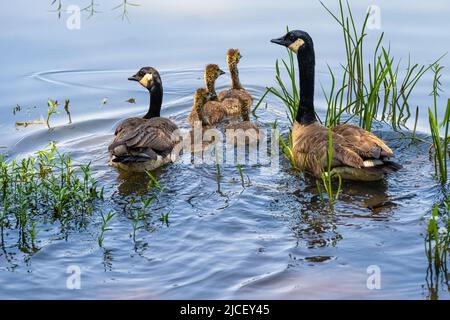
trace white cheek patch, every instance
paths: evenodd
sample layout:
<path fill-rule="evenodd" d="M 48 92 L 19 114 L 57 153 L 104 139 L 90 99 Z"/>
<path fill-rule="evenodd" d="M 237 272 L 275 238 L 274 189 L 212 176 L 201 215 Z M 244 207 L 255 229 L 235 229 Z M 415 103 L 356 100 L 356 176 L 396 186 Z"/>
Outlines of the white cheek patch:
<path fill-rule="evenodd" d="M 148 87 L 148 86 L 153 80 L 153 76 L 150 74 L 146 74 L 139 82 L 142 86 L 147 87 Z"/>
<path fill-rule="evenodd" d="M 300 47 L 304 45 L 305 42 L 301 39 L 298 39 L 290 45 L 289 46 L 288 48 L 293 51 L 293 52 L 298 53 Z"/>

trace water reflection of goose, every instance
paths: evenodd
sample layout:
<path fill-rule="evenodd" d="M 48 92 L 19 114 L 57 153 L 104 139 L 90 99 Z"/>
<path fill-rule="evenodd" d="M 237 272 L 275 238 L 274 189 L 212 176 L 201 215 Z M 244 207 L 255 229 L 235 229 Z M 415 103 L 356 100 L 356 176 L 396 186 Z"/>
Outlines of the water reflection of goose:
<path fill-rule="evenodd" d="M 117 128 L 115 132 L 115 138 L 112 144 L 108 147 L 111 155 L 111 165 L 129 171 L 141 172 L 147 170 L 153 170 L 171 161 L 171 152 L 174 146 L 172 139 L 172 134 L 178 127 L 170 120 L 166 118 L 160 117 L 163 94 L 162 82 L 159 74 L 157 70 L 151 67 L 145 67 L 140 69 L 137 73 L 128 80 L 138 81 L 141 85 L 149 90 L 150 96 L 150 105 L 147 114 L 142 118 L 129 118 L 123 121 Z"/>
<path fill-rule="evenodd" d="M 314 90 L 315 56 L 313 42 L 309 34 L 303 31 L 296 30 L 288 32 L 284 37 L 272 40 L 273 43 L 285 46 L 297 54 L 300 77 L 300 102 L 292 130 L 293 152 L 298 167 L 306 169 L 317 177 L 321 177 L 321 172 L 327 165 L 328 135 L 328 129 L 317 122 L 314 107 Z M 333 146 L 332 173 L 339 173 L 343 179 L 366 181 L 373 181 L 382 179 L 386 174 L 399 170 L 401 166 L 386 159 L 394 155 L 392 150 L 380 139 L 373 134 L 354 125 L 344 124 L 333 128 L 332 136 Z"/>

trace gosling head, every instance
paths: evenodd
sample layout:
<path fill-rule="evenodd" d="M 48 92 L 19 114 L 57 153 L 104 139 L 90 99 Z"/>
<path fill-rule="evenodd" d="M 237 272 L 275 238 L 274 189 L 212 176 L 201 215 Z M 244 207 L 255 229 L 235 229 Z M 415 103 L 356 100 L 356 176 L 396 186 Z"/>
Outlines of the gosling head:
<path fill-rule="evenodd" d="M 242 57 L 242 56 L 240 53 L 239 49 L 229 49 L 227 52 L 227 63 L 230 65 L 237 65 Z"/>
<path fill-rule="evenodd" d="M 128 80 L 132 81 L 136 81 L 140 83 L 141 85 L 149 90 L 151 90 L 155 84 L 162 84 L 160 76 L 158 72 L 155 68 L 151 67 L 143 67 L 134 75 L 128 78 Z"/>
<path fill-rule="evenodd" d="M 209 97 L 210 99 L 215 100 L 217 99 L 217 95 L 215 89 L 215 82 L 219 76 L 223 75 L 225 72 L 220 69 L 218 65 L 214 64 L 208 64 L 205 69 L 204 78 L 206 86 L 207 91 L 208 89 Z"/>
<path fill-rule="evenodd" d="M 198 111 L 200 111 L 204 104 L 208 101 L 209 97 L 209 93 L 207 89 L 203 88 L 202 88 L 195 90 L 194 99 L 194 108 Z"/>
<path fill-rule="evenodd" d="M 199 103 L 203 102 L 207 102 L 208 97 L 208 93 L 207 89 L 203 88 L 200 88 L 196 90 L 194 96 L 194 102 L 199 102 Z"/>
<path fill-rule="evenodd" d="M 214 81 L 220 76 L 226 73 L 222 70 L 220 68 L 217 64 L 207 64 L 205 70 L 205 80 L 207 83 L 211 81 L 213 82 Z"/>
<path fill-rule="evenodd" d="M 291 50 L 297 54 L 309 52 L 313 51 L 313 43 L 312 39 L 308 33 L 304 31 L 298 30 L 294 30 L 287 33 L 287 34 L 281 37 L 276 39 L 272 39 L 271 42 L 277 44 L 284 46 Z"/>

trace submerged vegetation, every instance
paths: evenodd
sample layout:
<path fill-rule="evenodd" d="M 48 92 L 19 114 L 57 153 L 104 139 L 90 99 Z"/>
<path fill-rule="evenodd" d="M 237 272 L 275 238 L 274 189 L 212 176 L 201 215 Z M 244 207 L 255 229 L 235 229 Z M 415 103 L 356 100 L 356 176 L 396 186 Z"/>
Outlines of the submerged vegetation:
<path fill-rule="evenodd" d="M 58 110 L 59 105 L 58 100 L 48 99 L 47 104 L 47 113 L 45 121 L 41 115 L 41 120 L 23 121 L 24 122 L 18 121 L 14 124 L 17 126 L 27 127 L 33 125 L 45 124 L 50 131 L 52 128 L 50 124 L 50 121 L 53 116 L 59 113 Z M 70 109 L 70 100 L 66 98 L 64 104 L 64 110 L 68 117 L 68 123 L 72 125 L 72 119 Z M 16 115 L 23 109 L 18 105 L 13 108 L 13 114 Z"/>
<path fill-rule="evenodd" d="M 93 177 L 91 172 L 90 163 L 86 165 L 75 165 L 70 156 L 58 152 L 53 142 L 46 150 L 39 151 L 36 156 L 22 159 L 9 161 L 1 154 L 0 159 L 0 228 L 3 235 L 5 229 L 17 229 L 19 233 L 19 242 L 21 247 L 33 250 L 36 233 L 36 224 L 52 221 L 59 221 L 62 227 L 66 227 L 72 222 L 82 224 L 86 216 L 92 215 L 97 200 L 103 200 L 103 189 L 98 189 L 98 183 Z"/>
<path fill-rule="evenodd" d="M 111 222 L 118 212 L 111 209 L 111 203 L 106 203 L 104 188 L 99 186 L 99 181 L 95 179 L 91 164 L 75 164 L 70 155 L 60 153 L 52 142 L 48 147 L 40 151 L 34 156 L 9 161 L 4 155 L 0 154 L 0 247 L 5 247 L 5 234 L 17 234 L 18 240 L 18 248 L 25 253 L 31 254 L 39 249 L 37 245 L 37 239 L 38 231 L 45 225 L 60 225 L 63 233 L 69 230 L 83 228 L 91 221 L 101 220 L 97 240 L 99 247 L 103 247 L 106 233 L 111 230 Z M 133 242 L 136 242 L 137 233 L 140 229 L 152 230 L 147 220 L 151 215 L 150 206 L 165 189 L 151 173 L 147 172 L 148 181 L 147 190 L 152 195 L 140 195 L 140 202 L 132 198 L 129 206 L 122 208 L 128 215 L 131 221 Z M 169 213 L 164 213 L 160 218 L 165 225 L 169 226 Z"/>
<path fill-rule="evenodd" d="M 151 204 L 153 203 L 157 196 L 151 195 L 153 196 L 141 196 L 138 202 L 135 198 L 131 198 L 130 206 L 129 210 L 131 213 L 129 217 L 132 222 L 132 232 L 131 237 L 134 243 L 136 243 L 137 233 L 142 230 L 150 230 L 151 228 L 148 219 L 150 215 L 149 209 Z M 148 187 L 151 188 L 151 186 L 149 183 Z M 157 189 L 161 191 L 163 189 Z"/>
<path fill-rule="evenodd" d="M 116 214 L 116 212 L 112 211 L 105 216 L 101 212 L 102 224 L 100 233 L 98 237 L 98 243 L 100 247 L 103 247 L 104 236 L 105 232 L 112 230 L 110 229 L 112 228 L 108 228 L 108 225 L 112 219 Z"/>

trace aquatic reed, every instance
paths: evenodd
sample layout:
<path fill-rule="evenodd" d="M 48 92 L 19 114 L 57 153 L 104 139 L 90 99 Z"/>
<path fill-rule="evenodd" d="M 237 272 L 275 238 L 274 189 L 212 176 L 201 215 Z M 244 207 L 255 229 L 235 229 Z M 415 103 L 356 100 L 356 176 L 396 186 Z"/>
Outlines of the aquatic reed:
<path fill-rule="evenodd" d="M 430 219 L 428 220 L 427 234 L 425 238 L 425 250 L 428 261 L 427 276 L 427 281 L 433 282 L 437 283 L 442 276 L 444 282 L 449 286 L 449 278 L 447 257 L 450 246 L 450 221 L 449 217 L 450 211 L 450 197 L 448 197 L 442 206 L 437 205 L 433 207 Z"/>
<path fill-rule="evenodd" d="M 64 10 L 62 2 L 62 0 L 54 0 L 51 2 L 51 6 L 54 6 L 56 3 L 56 7 L 55 10 L 52 11 L 55 12 L 58 14 L 58 18 L 61 18 L 61 16 Z"/>
<path fill-rule="evenodd" d="M 57 100 L 53 100 L 49 99 L 47 103 L 48 107 L 46 120 L 46 124 L 49 130 L 50 129 L 51 129 L 50 123 L 50 119 L 53 114 L 57 114 L 57 109 L 58 105 L 59 105 Z"/>
<path fill-rule="evenodd" d="M 147 170 L 146 173 L 149 178 L 149 182 L 148 183 L 147 188 L 151 189 L 154 188 L 163 193 L 164 189 L 159 182 L 150 171 Z"/>
<path fill-rule="evenodd" d="M 135 207 L 132 205 L 136 202 L 133 197 L 131 205 L 132 209 L 131 210 L 132 213 L 131 215 L 132 225 L 132 236 L 133 242 L 136 242 L 136 235 L 139 230 L 145 229 L 147 224 L 146 219 L 149 213 L 148 211 L 149 207 L 153 202 L 155 200 L 155 196 L 142 196 L 140 201 L 140 205 Z"/>
<path fill-rule="evenodd" d="M 112 229 L 108 227 L 108 225 L 112 219 L 116 214 L 116 212 L 112 211 L 110 211 L 106 216 L 102 213 L 101 212 L 102 224 L 99 236 L 98 237 L 98 245 L 101 247 L 103 247 L 104 236 L 105 232 L 112 230 Z"/>
<path fill-rule="evenodd" d="M 447 183 L 449 178 L 448 174 L 449 152 L 450 134 L 449 130 L 450 116 L 450 99 L 448 99 L 447 104 L 443 118 L 441 123 L 438 123 L 437 114 L 433 113 L 431 108 L 428 109 L 429 117 L 429 121 L 432 140 L 432 146 L 430 151 L 434 160 L 435 168 L 435 174 L 438 179 L 443 183 Z M 443 129 L 444 136 L 441 139 L 440 129 Z"/>
<path fill-rule="evenodd" d="M 128 22 L 129 20 L 129 15 L 128 10 L 130 6 L 135 7 L 141 6 L 140 5 L 136 3 L 132 3 L 127 0 L 122 0 L 122 3 L 121 3 L 116 6 L 112 8 L 112 10 L 116 10 L 120 8 L 122 8 L 122 11 L 121 16 L 122 20 L 127 19 Z"/>
<path fill-rule="evenodd" d="M 340 193 L 342 184 L 342 179 L 340 175 L 336 174 L 338 181 L 338 186 L 335 192 L 333 189 L 333 174 L 332 170 L 333 148 L 332 129 L 330 126 L 328 129 L 328 138 L 327 161 L 327 166 L 326 171 L 322 172 L 321 177 L 322 183 L 324 188 L 327 195 L 328 204 L 330 209 L 333 211 L 334 205 L 339 198 Z M 323 207 L 326 203 L 323 194 L 322 187 L 318 180 L 316 180 L 316 185 Z"/>
<path fill-rule="evenodd" d="M 236 166 L 236 167 L 239 173 L 241 181 L 242 187 L 245 188 L 245 182 L 243 172 L 243 170 L 240 164 L 238 162 Z"/>
<path fill-rule="evenodd" d="M 165 213 L 161 213 L 160 220 L 161 222 L 167 226 L 169 226 L 169 213 L 163 214 Z"/>
<path fill-rule="evenodd" d="M 137 3 L 132 3 L 128 0 L 122 0 L 119 4 L 111 8 L 112 12 L 116 10 L 121 9 L 121 13 L 119 17 L 120 17 L 124 20 L 130 21 L 129 16 L 129 7 L 137 7 L 141 5 Z M 91 0 L 89 4 L 85 7 L 80 10 L 83 12 L 87 12 L 88 15 L 87 18 L 88 19 L 92 18 L 95 14 L 103 12 L 95 9 L 101 5 L 94 0 Z M 53 0 L 50 5 L 54 9 L 50 11 L 57 13 L 59 20 L 67 9 L 63 5 L 63 0 Z"/>
<path fill-rule="evenodd" d="M 80 10 L 88 12 L 88 18 L 86 19 L 89 19 L 95 15 L 95 14 L 100 12 L 95 9 L 98 5 L 99 4 L 95 3 L 95 0 L 91 0 L 91 3 L 87 6 Z"/>
<path fill-rule="evenodd" d="M 433 86 L 431 94 L 433 98 L 433 108 L 428 108 L 429 122 L 430 129 L 432 140 L 432 145 L 430 149 L 430 153 L 434 161 L 435 175 L 440 181 L 441 183 L 445 184 L 448 180 L 448 170 L 449 150 L 448 146 L 450 142 L 449 124 L 450 122 L 450 99 L 448 99 L 446 108 L 441 122 L 439 122 L 438 103 L 439 92 L 441 91 L 441 80 L 440 82 L 443 67 L 437 64 L 433 68 L 434 77 L 433 78 Z M 441 139 L 441 130 L 443 132 L 443 136 Z"/>
<path fill-rule="evenodd" d="M 219 156 L 218 152 L 217 143 L 215 143 L 214 146 L 214 153 L 216 165 L 216 174 L 218 179 L 220 179 L 221 175 L 220 164 L 219 160 Z"/>
<path fill-rule="evenodd" d="M 69 109 L 70 100 L 66 98 L 65 100 L 64 109 L 66 113 L 68 116 L 69 120 L 69 124 L 73 124 L 72 123 L 71 113 Z"/>
<path fill-rule="evenodd" d="M 136 198 L 136 195 L 131 196 L 123 212 L 127 212 L 128 216 L 131 221 L 132 230 L 131 237 L 134 243 L 136 244 L 137 236 L 138 232 L 142 230 L 150 231 L 153 229 L 149 220 L 152 214 L 150 207 L 156 200 L 158 200 L 161 194 L 166 191 L 166 188 L 162 186 L 155 176 L 147 169 L 146 174 L 149 179 L 143 194 Z M 165 214 L 167 215 L 161 214 L 159 220 L 163 222 L 168 226 L 169 222 L 168 218 L 169 214 Z M 160 219 L 164 216 L 164 220 Z"/>
<path fill-rule="evenodd" d="M 323 88 L 327 103 L 327 112 L 325 124 L 329 126 L 335 126 L 341 122 L 341 116 L 344 112 L 359 119 L 359 126 L 371 132 L 373 121 L 378 118 L 390 124 L 395 131 L 406 124 L 411 115 L 411 111 L 408 101 L 419 80 L 442 59 L 444 55 L 428 65 L 413 64 L 408 56 L 408 63 L 405 70 L 403 79 L 400 83 L 400 61 L 394 66 L 395 59 L 390 52 L 390 47 L 383 46 L 384 32 L 378 37 L 375 49 L 369 62 L 365 62 L 365 40 L 367 36 L 367 23 L 369 16 L 369 12 L 366 13 L 361 26 L 357 26 L 348 0 L 344 9 L 343 0 L 339 0 L 339 13 L 334 13 L 321 2 L 322 6 L 339 25 L 342 31 L 346 56 L 346 62 L 342 65 L 341 86 L 336 88 L 336 78 L 331 68 L 328 68 L 332 79 L 332 85 L 328 95 Z"/>

